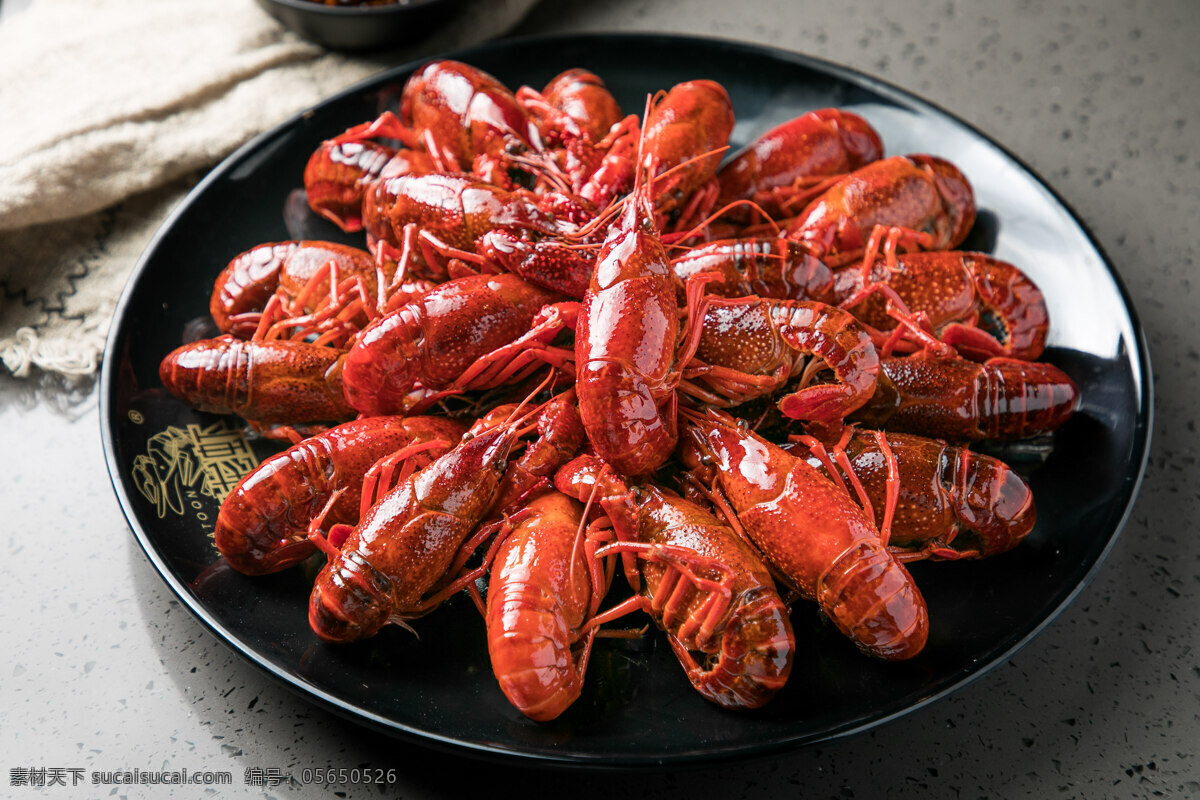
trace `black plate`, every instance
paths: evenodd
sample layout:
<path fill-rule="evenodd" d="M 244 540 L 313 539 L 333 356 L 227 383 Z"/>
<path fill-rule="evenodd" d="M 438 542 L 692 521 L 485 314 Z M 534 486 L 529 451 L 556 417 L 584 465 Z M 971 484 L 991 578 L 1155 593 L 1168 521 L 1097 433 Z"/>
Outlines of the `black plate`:
<path fill-rule="evenodd" d="M 438 26 L 445 22 L 461 4 L 461 0 L 400 0 L 391 4 L 376 6 L 327 6 L 311 0 L 256 0 L 261 7 L 285 25 L 311 41 L 332 49 L 347 51 L 365 51 L 401 45 L 427 36 Z"/>
<path fill-rule="evenodd" d="M 261 242 L 329 232 L 285 225 L 285 209 L 307 158 L 322 139 L 376 115 L 415 65 L 406 65 L 344 93 L 251 142 L 211 173 L 170 218 L 141 259 L 120 303 L 104 361 L 102 420 L 107 459 L 117 493 L 139 543 L 183 603 L 222 639 L 279 680 L 336 711 L 391 733 L 482 755 L 515 757 L 543 763 L 621 767 L 706 761 L 791 748 L 867 730 L 945 695 L 1003 661 L 1052 620 L 1093 576 L 1129 513 L 1146 457 L 1151 409 L 1149 363 L 1142 333 L 1116 273 L 1085 228 L 1044 183 L 989 138 L 923 100 L 862 75 L 799 55 L 722 41 L 675 37 L 602 35 L 537 40 L 538 66 L 518 56 L 521 46 L 502 42 L 455 55 L 508 83 L 540 86 L 561 69 L 584 65 L 604 77 L 625 109 L 641 109 L 646 93 L 692 78 L 713 78 L 728 87 L 738 116 L 735 144 L 808 109 L 836 104 L 863 113 L 882 133 L 888 153 L 933 152 L 956 162 L 977 188 L 981 219 L 967 244 L 1022 265 L 1046 292 L 1053 325 L 1048 356 L 1079 382 L 1082 410 L 1056 436 L 1049 460 L 1024 464 L 1039 505 L 1038 524 L 1026 542 L 1014 551 L 985 562 L 916 564 L 912 570 L 928 601 L 933 626 L 926 651 L 909 663 L 883 663 L 861 656 L 807 606 L 794 611 L 799 651 L 789 685 L 762 711 L 739 714 L 719 710 L 693 692 L 663 640 L 599 643 L 581 701 L 553 724 L 530 723 L 506 703 L 489 671 L 482 621 L 464 596 L 416 623 L 421 639 L 391 628 L 369 642 L 343 648 L 319 643 L 306 624 L 309 575 L 299 568 L 259 580 L 238 575 L 219 560 L 209 538 L 218 503 L 203 491 L 233 480 L 249 466 L 234 420 L 195 413 L 166 394 L 156 377 L 159 360 L 204 321 L 213 278 L 231 256 Z M 286 212 L 302 224 L 305 213 Z"/>

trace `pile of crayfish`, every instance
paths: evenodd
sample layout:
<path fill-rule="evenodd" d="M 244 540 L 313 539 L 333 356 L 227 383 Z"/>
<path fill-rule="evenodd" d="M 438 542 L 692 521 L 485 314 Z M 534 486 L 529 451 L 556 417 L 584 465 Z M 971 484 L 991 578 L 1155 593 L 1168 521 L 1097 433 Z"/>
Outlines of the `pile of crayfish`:
<path fill-rule="evenodd" d="M 579 697 L 596 637 L 637 634 L 609 624 L 640 610 L 660 628 L 696 690 L 724 708 L 759 708 L 785 684 L 795 655 L 792 605 L 809 600 L 864 654 L 889 661 L 918 657 L 929 635 L 930 613 L 905 563 L 990 557 L 1019 545 L 1036 521 L 1032 491 L 1011 467 L 969 447 L 980 441 L 1049 435 L 1069 418 L 1079 404 L 1076 386 L 1059 368 L 1040 361 L 1049 325 L 1043 294 L 1018 267 L 981 253 L 957 251 L 976 219 L 973 187 L 955 165 L 930 154 L 884 156 L 880 135 L 848 110 L 818 109 L 780 125 L 727 158 L 735 114 L 727 90 L 711 80 L 687 81 L 649 98 L 642 116 L 624 114 L 600 78 L 579 68 L 514 93 L 491 76 L 462 63 L 438 60 L 412 74 L 396 108 L 320 144 L 303 173 L 309 206 L 347 232 L 365 231 L 365 249 L 321 241 L 267 242 L 234 257 L 217 279 L 209 308 L 222 336 L 186 344 L 163 359 L 160 376 L 169 391 L 200 410 L 242 415 L 257 431 L 292 443 L 246 476 L 221 506 L 214 540 L 229 565 L 251 576 L 325 556 L 308 604 L 312 630 L 328 643 L 355 642 L 428 613 L 460 591 L 469 594 L 485 620 L 489 653 L 501 691 L 528 718 L 553 720 Z M 618 568 L 631 594 L 605 605 Z"/>

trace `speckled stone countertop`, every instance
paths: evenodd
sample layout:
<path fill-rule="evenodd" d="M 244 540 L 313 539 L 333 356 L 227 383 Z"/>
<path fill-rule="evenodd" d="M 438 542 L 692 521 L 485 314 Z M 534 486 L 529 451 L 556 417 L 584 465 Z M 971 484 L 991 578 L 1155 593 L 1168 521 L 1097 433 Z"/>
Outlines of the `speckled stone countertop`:
<path fill-rule="evenodd" d="M 1200 504 L 1196 399 L 1200 392 L 1200 317 L 1193 277 L 1200 251 L 1195 232 L 1200 206 L 1200 49 L 1200 5 L 1193 0 L 987 3 L 903 0 L 835 3 L 684 0 L 554 0 L 537 7 L 518 34 L 624 30 L 681 32 L 755 41 L 828 59 L 885 79 L 950 110 L 1003 144 L 1048 181 L 1089 226 L 1120 272 L 1145 328 L 1154 366 L 1155 418 L 1148 472 L 1127 527 L 1097 576 L 1062 615 L 1014 657 L 964 689 L 863 736 L 744 764 L 676 772 L 582 775 L 489 766 L 380 737 L 319 709 L 269 680 L 210 634 L 170 593 L 130 534 L 111 490 L 102 455 L 94 386 L 68 392 L 48 382 L 0 380 L 0 440 L 15 465 L 0 484 L 4 587 L 0 631 L 6 655 L 0 667 L 0 797 L 103 797 L 111 787 L 15 787 L 9 779 L 20 768 L 228 770 L 235 778 L 222 796 L 303 796 L 300 786 L 244 786 L 246 768 L 395 768 L 397 780 L 388 787 L 333 787 L 323 796 L 424 798 L 495 792 L 502 783 L 527 796 L 605 797 L 1052 798 L 1199 797 L 1200 789 Z M 197 797 L 197 789 L 111 788 L 116 797 Z"/>

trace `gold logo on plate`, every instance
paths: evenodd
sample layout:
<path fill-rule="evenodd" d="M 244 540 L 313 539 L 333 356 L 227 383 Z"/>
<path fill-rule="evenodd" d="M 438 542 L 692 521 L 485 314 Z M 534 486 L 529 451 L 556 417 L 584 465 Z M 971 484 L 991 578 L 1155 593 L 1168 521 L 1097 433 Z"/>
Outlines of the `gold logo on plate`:
<path fill-rule="evenodd" d="M 155 506 L 160 520 L 170 511 L 181 516 L 190 508 L 196 512 L 196 518 L 210 528 L 209 518 L 198 495 L 204 495 L 221 504 L 245 474 L 256 466 L 257 462 L 240 429 L 221 421 L 205 427 L 191 423 L 183 427 L 171 426 L 147 439 L 146 454 L 135 456 L 132 473 L 140 493 Z"/>

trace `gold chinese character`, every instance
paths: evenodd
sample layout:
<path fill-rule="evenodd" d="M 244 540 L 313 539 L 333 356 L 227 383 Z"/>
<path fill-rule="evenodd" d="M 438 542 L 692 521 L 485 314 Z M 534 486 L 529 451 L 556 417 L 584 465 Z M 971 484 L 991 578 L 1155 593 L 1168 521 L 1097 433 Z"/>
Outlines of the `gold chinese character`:
<path fill-rule="evenodd" d="M 135 457 L 133 464 L 133 477 L 139 490 L 157 509 L 158 517 L 163 518 L 168 510 L 182 515 L 186 509 L 185 494 L 199 483 L 201 493 L 222 503 L 244 475 L 256 466 L 256 460 L 240 431 L 223 420 L 206 427 L 188 423 L 186 429 L 172 426 L 149 438 L 147 442 L 146 454 Z"/>
<path fill-rule="evenodd" d="M 238 429 L 230 427 L 223 421 L 204 428 L 192 423 L 187 428 L 199 461 L 199 468 L 203 474 L 202 493 L 222 503 L 243 476 L 254 468 L 256 461 L 252 452 Z"/>

